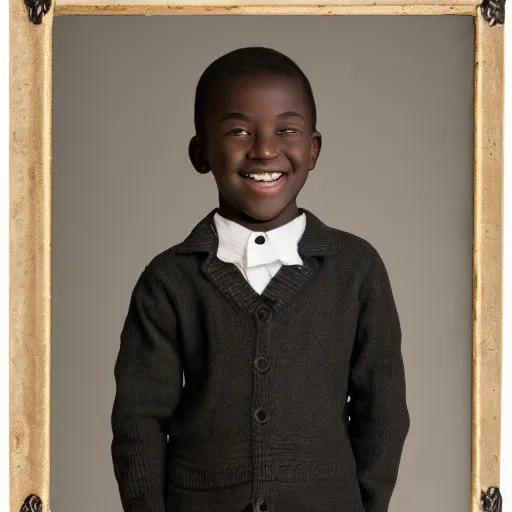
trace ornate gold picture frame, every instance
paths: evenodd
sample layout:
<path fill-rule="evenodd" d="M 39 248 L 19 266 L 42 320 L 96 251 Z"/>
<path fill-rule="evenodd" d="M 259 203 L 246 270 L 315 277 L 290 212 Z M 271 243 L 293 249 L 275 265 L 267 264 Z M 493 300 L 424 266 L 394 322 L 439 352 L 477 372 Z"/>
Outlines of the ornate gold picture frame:
<path fill-rule="evenodd" d="M 240 0 L 235 4 L 227 0 L 185 0 L 175 3 L 170 0 L 23 0 L 10 0 L 11 26 L 10 235 L 10 418 L 11 459 L 10 468 L 11 510 L 23 512 L 49 510 L 50 484 L 50 425 L 52 262 L 51 214 L 52 208 L 52 24 L 54 16 L 87 15 L 321 15 L 339 16 L 370 15 L 469 15 L 475 17 L 474 130 L 474 195 L 472 414 L 472 511 L 501 511 L 501 496 L 499 491 L 501 399 L 502 295 L 502 255 L 504 43 L 504 0 L 487 0 L 483 5 L 477 0 L 333 0 L 326 5 L 309 0 L 276 0 L 270 6 L 266 0 Z"/>

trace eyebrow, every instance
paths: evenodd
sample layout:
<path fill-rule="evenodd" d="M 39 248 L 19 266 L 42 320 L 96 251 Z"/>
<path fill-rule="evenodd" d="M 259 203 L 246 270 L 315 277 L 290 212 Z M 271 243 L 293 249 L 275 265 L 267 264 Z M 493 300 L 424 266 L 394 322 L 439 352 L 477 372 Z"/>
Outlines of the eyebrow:
<path fill-rule="evenodd" d="M 250 121 L 250 117 L 249 117 L 244 114 L 237 112 L 231 112 L 222 117 L 218 122 L 219 124 L 227 120 L 233 119 L 238 120 Z M 305 121 L 304 117 L 297 112 L 293 111 L 288 111 L 281 113 L 276 116 L 277 118 L 292 117 L 297 117 Z"/>
<path fill-rule="evenodd" d="M 232 119 L 249 121 L 250 119 L 249 117 L 241 113 L 236 112 L 232 112 L 227 114 L 221 118 L 218 122 L 218 124 L 219 124 L 224 121 Z"/>
<path fill-rule="evenodd" d="M 297 112 L 293 111 L 288 111 L 283 113 L 282 113 L 275 117 L 281 118 L 286 117 L 298 117 L 305 121 L 304 117 Z"/>

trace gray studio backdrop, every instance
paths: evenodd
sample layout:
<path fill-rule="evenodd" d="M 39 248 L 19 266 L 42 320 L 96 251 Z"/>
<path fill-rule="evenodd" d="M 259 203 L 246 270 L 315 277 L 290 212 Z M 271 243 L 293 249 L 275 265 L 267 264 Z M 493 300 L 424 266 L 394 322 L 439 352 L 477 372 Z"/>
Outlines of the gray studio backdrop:
<path fill-rule="evenodd" d="M 54 123 L 53 212 L 54 216 L 51 506 L 53 512 L 122 512 L 110 456 L 110 415 L 114 392 L 113 368 L 119 345 L 119 337 L 133 286 L 143 268 L 155 254 L 182 240 L 192 228 L 217 202 L 213 177 L 196 175 L 188 161 L 187 146 L 193 131 L 193 101 L 195 84 L 204 68 L 218 56 L 239 46 L 262 45 L 276 48 L 296 60 L 310 78 L 318 106 L 318 125 L 325 138 L 321 157 L 302 194 L 300 204 L 316 213 L 324 222 L 367 238 L 380 252 L 388 268 L 401 318 L 412 427 L 406 445 L 391 512 L 428 512 L 437 507 L 454 512 L 466 512 L 470 507 L 472 222 L 473 108 L 473 19 L 468 17 L 69 17 L 55 19 L 54 56 Z"/>

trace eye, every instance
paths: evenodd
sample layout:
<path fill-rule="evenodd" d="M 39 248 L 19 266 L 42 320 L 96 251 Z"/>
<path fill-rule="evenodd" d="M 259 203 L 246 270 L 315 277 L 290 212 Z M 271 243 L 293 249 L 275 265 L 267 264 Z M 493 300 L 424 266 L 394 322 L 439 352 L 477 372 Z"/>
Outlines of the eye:
<path fill-rule="evenodd" d="M 241 136 L 249 135 L 249 132 L 246 130 L 239 128 L 231 130 L 227 133 L 230 135 Z"/>
<path fill-rule="evenodd" d="M 278 131 L 279 134 L 293 134 L 300 133 L 299 130 L 292 128 L 284 128 Z"/>

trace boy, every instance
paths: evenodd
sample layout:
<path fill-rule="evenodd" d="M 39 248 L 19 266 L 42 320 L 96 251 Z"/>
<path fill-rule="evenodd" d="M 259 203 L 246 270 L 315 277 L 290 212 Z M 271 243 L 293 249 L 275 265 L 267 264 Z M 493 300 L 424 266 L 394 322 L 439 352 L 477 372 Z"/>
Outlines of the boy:
<path fill-rule="evenodd" d="M 193 166 L 200 173 L 212 172 L 219 192 L 219 208 L 209 213 L 183 242 L 155 257 L 142 273 L 134 289 L 121 337 L 121 346 L 115 370 L 117 389 L 112 418 L 114 468 L 125 512 L 239 512 L 243 510 L 283 512 L 386 512 L 394 488 L 403 446 L 409 427 L 399 321 L 386 270 L 374 247 L 352 234 L 327 227 L 309 211 L 298 209 L 296 199 L 321 151 L 321 135 L 316 129 L 316 108 L 309 81 L 293 61 L 272 49 L 246 48 L 225 54 L 206 69 L 198 83 L 195 104 L 195 134 L 188 149 Z"/>

